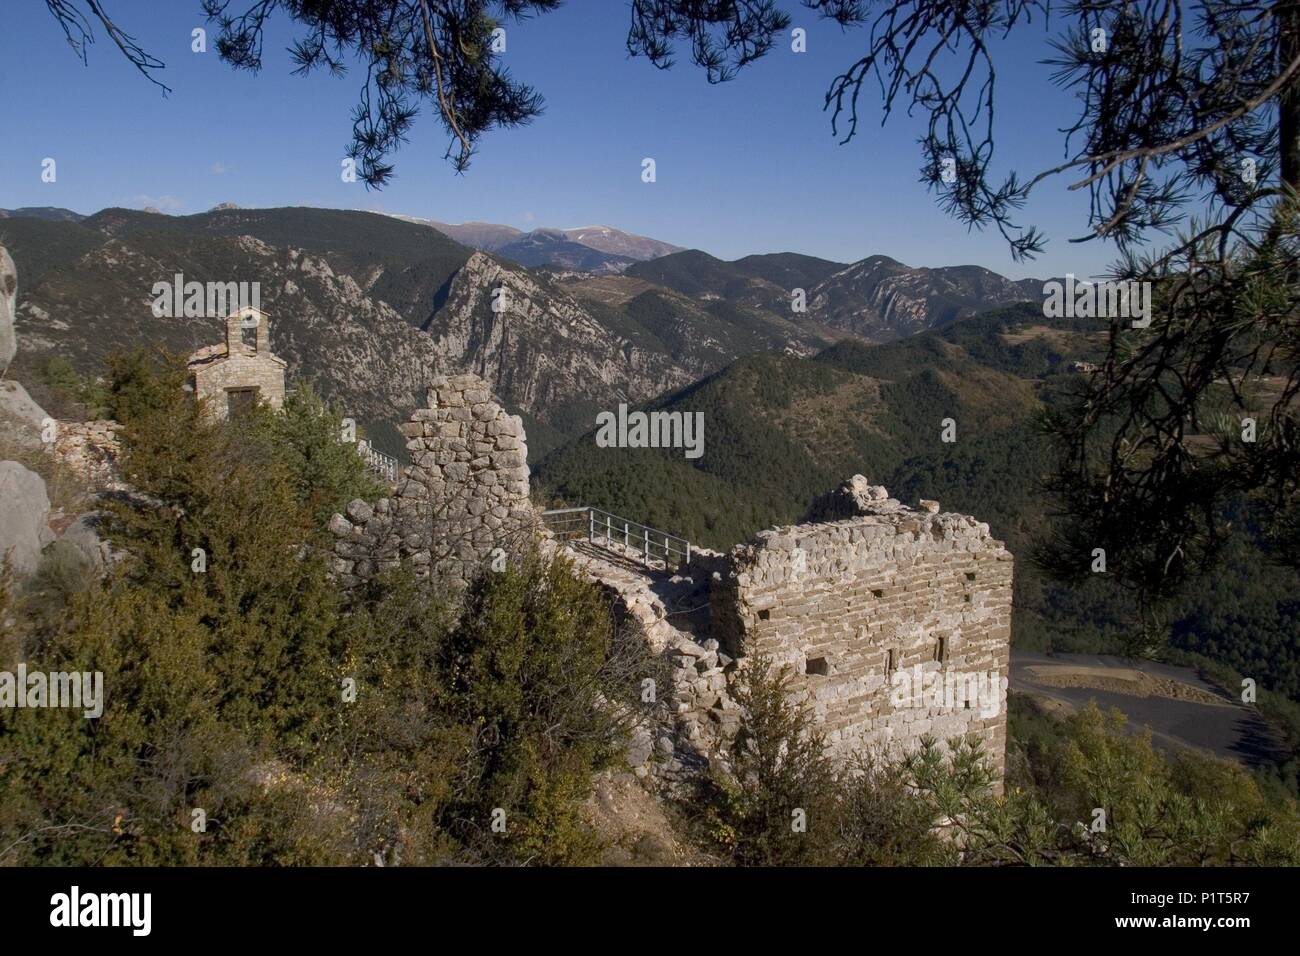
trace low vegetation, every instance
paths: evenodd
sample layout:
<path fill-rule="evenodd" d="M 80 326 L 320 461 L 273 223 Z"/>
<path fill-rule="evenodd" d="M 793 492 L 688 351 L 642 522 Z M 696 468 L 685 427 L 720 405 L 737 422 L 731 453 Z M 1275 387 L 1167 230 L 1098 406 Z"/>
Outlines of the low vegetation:
<path fill-rule="evenodd" d="M 1300 817 L 1293 799 L 1272 799 L 1248 772 L 1220 760 L 1184 752 L 1169 758 L 1154 750 L 1149 735 L 1127 734 L 1123 716 L 1091 707 L 1062 721 L 1044 714 L 1026 699 L 1013 701 L 1005 793 L 999 793 L 987 755 L 972 742 L 927 740 L 917 752 L 890 761 L 862 758 L 839 770 L 827 757 L 827 747 L 808 712 L 789 701 L 787 672 L 761 657 L 749 659 L 733 694 L 743 708 L 742 729 L 729 749 L 730 772 L 716 774 L 704 783 L 695 824 L 700 838 L 738 865 L 1098 865 L 1115 866 L 1300 865 Z"/>
<path fill-rule="evenodd" d="M 304 389 L 279 412 L 260 409 L 230 422 L 213 422 L 180 390 L 177 365 L 135 354 L 117 359 L 105 381 L 106 402 L 122 422 L 123 472 L 136 494 L 107 503 L 106 534 L 126 556 L 103 577 L 52 548 L 32 585 L 0 581 L 0 670 L 103 672 L 106 701 L 98 720 L 67 709 L 0 709 L 0 863 L 8 865 L 421 865 L 446 863 L 572 865 L 600 862 L 603 847 L 584 810 L 595 773 L 618 767 L 631 724 L 641 712 L 640 681 L 655 668 L 641 642 L 619 632 L 598 589 L 576 578 L 564 561 L 523 551 L 500 572 L 485 572 L 461 595 L 446 594 L 399 568 L 345 600 L 327 576 L 321 517 L 353 497 L 377 494 L 350 448 L 336 454 L 339 413 Z M 984 753 L 957 741 L 948 754 L 935 742 L 902 761 L 834 764 L 809 717 L 786 694 L 787 675 L 754 657 L 734 690 L 743 718 L 724 771 L 714 772 L 681 805 L 684 833 L 710 860 L 738 865 L 1297 863 L 1295 802 L 1226 764 L 1196 757 L 1165 758 L 1107 716 L 1088 711 L 1062 723 L 1018 704 L 1013 716 L 1007 792 L 998 795 Z"/>

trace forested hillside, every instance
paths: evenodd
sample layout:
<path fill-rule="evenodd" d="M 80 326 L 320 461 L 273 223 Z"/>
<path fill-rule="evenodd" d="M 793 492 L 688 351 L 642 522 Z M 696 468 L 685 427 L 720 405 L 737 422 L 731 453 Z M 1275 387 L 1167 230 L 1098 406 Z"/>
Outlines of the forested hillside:
<path fill-rule="evenodd" d="M 702 383 L 664 398 L 655 409 L 704 412 L 705 454 L 692 462 L 676 449 L 598 449 L 590 433 L 547 456 L 537 468 L 537 481 L 552 501 L 595 505 L 718 549 L 727 549 L 765 527 L 798 521 L 810 499 L 850 474 L 862 473 L 907 503 L 925 497 L 988 522 L 1017 556 L 1014 639 L 1019 648 L 1099 652 L 1121 649 L 1132 635 L 1132 606 L 1102 576 L 1068 587 L 1053 580 L 1035 564 L 1035 546 L 1048 535 L 1050 502 L 1041 483 L 1053 466 L 1052 452 L 1039 424 L 1040 410 L 1078 389 L 1082 375 L 1071 367 L 1094 357 L 1102 342 L 1090 320 L 1044 320 L 1039 309 L 1019 305 L 876 347 L 845 341 L 810 359 L 769 355 L 745 358 Z M 1252 509 L 1241 503 L 1240 537 L 1220 569 L 1198 582 L 1168 614 L 1173 645 L 1222 662 L 1291 698 L 1300 697 L 1300 580 L 1295 572 L 1274 565 L 1252 539 Z M 956 441 L 942 442 L 943 420 L 955 424 Z"/>

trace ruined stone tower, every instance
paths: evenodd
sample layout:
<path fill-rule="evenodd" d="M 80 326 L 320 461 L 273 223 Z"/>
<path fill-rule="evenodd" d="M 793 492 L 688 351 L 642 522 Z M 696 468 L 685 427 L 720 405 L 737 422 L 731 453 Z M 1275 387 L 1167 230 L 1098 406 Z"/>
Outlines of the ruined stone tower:
<path fill-rule="evenodd" d="M 806 523 L 761 532 L 753 543 L 737 546 L 729 556 L 729 570 L 712 592 L 715 635 L 733 658 L 760 651 L 793 670 L 799 694 L 812 706 L 833 752 L 873 751 L 896 756 L 916 748 L 925 734 L 942 741 L 972 735 L 981 738 L 1000 778 L 1004 772 L 1013 557 L 986 525 L 966 515 L 939 512 L 939 503 L 922 501 L 918 511 L 907 507 L 858 475 L 812 504 Z"/>
<path fill-rule="evenodd" d="M 370 506 L 360 500 L 350 503 L 346 515 L 334 515 L 329 527 L 335 538 L 334 570 L 342 586 L 351 587 L 408 559 L 422 577 L 434 573 L 451 587 L 463 587 L 479 565 L 492 558 L 496 549 L 515 550 L 537 525 L 529 499 L 526 437 L 520 417 L 508 415 L 493 398 L 488 384 L 473 374 L 436 377 L 428 388 L 426 407 L 417 409 L 401 428 L 412 463 L 401 470 L 395 494 Z"/>
<path fill-rule="evenodd" d="M 212 416 L 225 419 L 241 408 L 265 402 L 278 409 L 284 401 L 286 362 L 270 352 L 269 317 L 259 309 L 244 306 L 225 317 L 225 343 L 202 348 L 192 354 L 187 363 L 190 384 L 196 399 L 207 399 Z"/>

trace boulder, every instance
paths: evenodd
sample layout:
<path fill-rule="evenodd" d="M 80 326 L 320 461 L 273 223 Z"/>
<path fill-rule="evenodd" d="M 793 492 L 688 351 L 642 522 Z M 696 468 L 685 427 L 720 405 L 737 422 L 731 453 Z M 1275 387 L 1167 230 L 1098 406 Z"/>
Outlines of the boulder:
<path fill-rule="evenodd" d="M 0 556 L 17 575 L 26 575 L 34 571 L 39 563 L 43 548 L 54 539 L 47 523 L 50 505 L 44 481 L 39 475 L 15 461 L 0 461 Z"/>
<path fill-rule="evenodd" d="M 0 434 L 26 447 L 39 447 L 42 443 L 42 430 L 44 421 L 49 417 L 45 410 L 34 401 L 20 383 L 6 380 L 0 382 Z"/>
<path fill-rule="evenodd" d="M 371 506 L 362 499 L 358 498 L 353 500 L 346 506 L 347 517 L 354 523 L 363 525 L 367 523 L 373 515 L 373 510 Z"/>
<path fill-rule="evenodd" d="M 99 512 L 89 512 L 79 516 L 61 534 L 58 540 L 76 548 L 96 570 L 102 570 L 114 557 L 109 545 L 99 536 L 100 518 Z"/>
<path fill-rule="evenodd" d="M 626 758 L 629 766 L 636 768 L 645 764 L 649 759 L 654 749 L 654 737 L 647 728 L 638 728 L 631 737 L 626 750 Z"/>

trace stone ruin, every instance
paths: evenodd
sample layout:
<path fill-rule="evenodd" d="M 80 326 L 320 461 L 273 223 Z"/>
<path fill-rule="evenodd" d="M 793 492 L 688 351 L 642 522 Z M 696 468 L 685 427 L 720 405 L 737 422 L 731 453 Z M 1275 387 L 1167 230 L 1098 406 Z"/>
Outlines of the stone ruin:
<path fill-rule="evenodd" d="M 723 554 L 699 548 L 678 572 L 650 571 L 630 556 L 585 544 L 565 548 L 578 573 L 601 586 L 611 600 L 619 626 L 639 638 L 668 665 L 672 686 L 662 689 L 658 707 L 635 735 L 627 756 L 638 776 L 678 782 L 719 759 L 740 718 L 729 689 L 746 658 L 759 652 L 792 671 L 794 694 L 814 712 L 834 755 L 847 759 L 854 751 L 896 756 L 916 748 L 926 734 L 941 742 L 971 734 L 983 741 L 1000 780 L 1005 768 L 1006 706 L 1013 558 L 985 524 L 922 500 L 914 510 L 857 475 L 812 503 L 803 523 L 768 530 Z M 416 410 L 403 429 L 411 456 L 394 495 L 371 507 L 358 500 L 332 519 L 335 574 L 346 589 L 408 559 L 423 577 L 435 573 L 461 588 L 500 547 L 506 554 L 539 537 L 547 550 L 561 547 L 543 528 L 530 502 L 525 436 L 520 418 L 506 414 L 476 375 L 437 378 L 429 390 L 428 407 Z"/>
<path fill-rule="evenodd" d="M 358 499 L 349 504 L 346 515 L 335 514 L 328 525 L 335 538 L 333 569 L 342 587 L 353 587 L 408 560 L 420 577 L 428 577 L 436 567 L 438 577 L 455 588 L 462 588 L 496 549 L 511 550 L 538 524 L 530 502 L 525 430 L 521 418 L 508 414 L 493 398 L 486 382 L 472 374 L 436 377 L 427 389 L 426 407 L 415 410 L 408 422 L 400 426 L 412 463 L 401 470 L 393 496 L 379 500 L 373 507 Z"/>
<path fill-rule="evenodd" d="M 813 504 L 804 523 L 760 532 L 753 543 L 737 546 L 728 557 L 729 569 L 711 593 L 715 635 L 726 652 L 737 657 L 758 651 L 793 669 L 798 695 L 811 706 L 835 755 L 863 749 L 895 755 L 911 750 L 927 733 L 941 742 L 970 735 L 982 739 L 1000 778 L 1005 768 L 1006 694 L 1009 660 L 1013 557 L 1003 544 L 992 537 L 988 525 L 963 514 L 941 513 L 937 502 L 922 500 L 914 511 L 857 475 Z"/>

